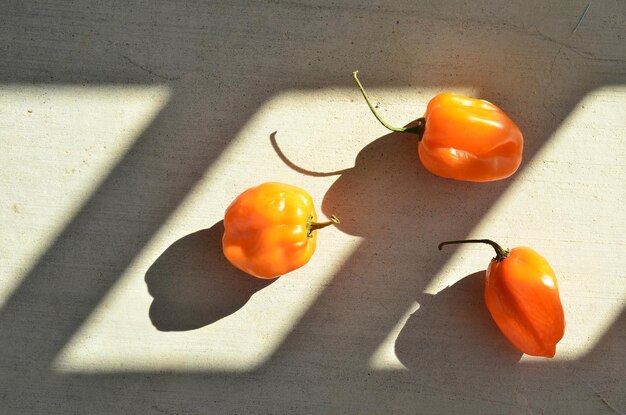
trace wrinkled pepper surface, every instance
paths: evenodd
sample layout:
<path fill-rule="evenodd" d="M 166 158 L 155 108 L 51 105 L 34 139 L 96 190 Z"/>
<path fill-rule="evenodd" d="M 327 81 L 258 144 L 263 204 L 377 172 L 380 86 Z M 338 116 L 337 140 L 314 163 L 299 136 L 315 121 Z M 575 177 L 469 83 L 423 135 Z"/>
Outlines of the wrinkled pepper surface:
<path fill-rule="evenodd" d="M 485 243 L 493 246 L 497 254 L 491 261 L 486 271 L 485 300 L 488 310 L 501 331 L 512 344 L 523 353 L 534 356 L 553 357 L 556 352 L 556 345 L 564 335 L 565 323 L 564 312 L 560 299 L 558 286 L 554 271 L 543 257 L 531 248 L 521 247 L 505 250 L 491 240 L 482 239 L 480 240 L 450 241 L 439 244 L 439 249 L 448 244 L 463 243 Z"/>
<path fill-rule="evenodd" d="M 438 95 L 431 99 L 423 117 L 415 121 L 414 126 L 401 128 L 391 126 L 382 119 L 371 102 L 354 71 L 353 76 L 372 112 L 384 126 L 392 131 L 414 133 L 418 136 L 418 152 L 420 160 L 424 167 L 432 173 L 442 177 L 465 181 L 480 182 L 494 181 L 506 178 L 514 174 L 522 162 L 523 136 L 517 125 L 498 107 L 487 101 L 447 92 Z"/>
<path fill-rule="evenodd" d="M 222 241 L 224 255 L 234 266 L 251 275 L 261 278 L 274 278 L 294 270 L 306 264 L 314 253 L 316 246 L 317 230 L 340 221 L 332 215 L 330 222 L 316 223 L 317 217 L 311 196 L 305 191 L 292 185 L 269 182 L 246 190 L 233 201 L 226 210 L 224 220 L 224 233 Z"/>

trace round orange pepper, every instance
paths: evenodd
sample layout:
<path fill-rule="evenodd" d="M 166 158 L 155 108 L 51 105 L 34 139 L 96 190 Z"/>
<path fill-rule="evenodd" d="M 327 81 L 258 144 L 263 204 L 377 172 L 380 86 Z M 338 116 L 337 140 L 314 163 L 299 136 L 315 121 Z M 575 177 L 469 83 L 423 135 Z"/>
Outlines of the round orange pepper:
<path fill-rule="evenodd" d="M 442 242 L 439 249 L 448 244 L 465 243 L 485 243 L 490 245 L 496 250 L 496 257 L 491 260 L 486 272 L 485 299 L 486 305 L 496 324 L 508 340 L 523 353 L 534 356 L 553 357 L 556 351 L 556 345 L 564 335 L 565 323 L 563 308 L 560 299 L 557 281 L 553 270 L 545 258 L 529 247 L 521 247 L 505 250 L 496 243 L 487 239 Z"/>
<path fill-rule="evenodd" d="M 279 183 L 269 182 L 246 190 L 235 199 L 226 210 L 224 220 L 223 251 L 225 256 L 234 266 L 251 275 L 261 278 L 274 278 L 294 270 L 306 264 L 314 253 L 316 245 L 317 230 L 340 221 L 333 215 L 331 221 L 316 223 L 317 217 L 311 196 L 305 191 L 295 186 Z"/>
<path fill-rule="evenodd" d="M 465 181 L 486 182 L 507 178 L 513 174 L 521 164 L 523 147 L 523 137 L 519 128 L 501 109 L 487 101 L 452 93 L 443 93 L 436 96 L 429 102 L 424 117 L 415 121 L 416 126 L 401 128 L 390 126 L 378 114 L 357 77 L 358 71 L 354 71 L 353 76 L 371 110 L 379 121 L 387 128 L 393 131 L 414 133 L 418 135 L 418 152 L 420 160 L 424 167 L 432 173 L 442 177 Z"/>

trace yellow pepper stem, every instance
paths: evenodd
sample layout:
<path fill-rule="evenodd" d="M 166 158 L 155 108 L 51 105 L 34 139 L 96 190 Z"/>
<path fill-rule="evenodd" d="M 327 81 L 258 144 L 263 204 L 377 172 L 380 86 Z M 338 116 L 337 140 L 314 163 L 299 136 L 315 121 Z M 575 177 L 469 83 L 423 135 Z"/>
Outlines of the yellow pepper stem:
<path fill-rule="evenodd" d="M 327 227 L 327 226 L 339 224 L 341 223 L 339 219 L 334 215 L 331 215 L 329 221 L 323 222 L 309 222 L 308 227 L 308 236 L 311 237 L 313 231 Z"/>
<path fill-rule="evenodd" d="M 404 132 L 413 133 L 418 135 L 418 140 L 421 141 L 425 128 L 425 119 L 422 117 L 417 120 L 417 125 L 413 127 L 394 127 L 389 124 L 379 115 L 363 87 L 357 76 L 359 70 L 353 71 L 353 77 L 359 88 L 370 109 L 379 122 L 385 127 L 390 130 L 396 132 Z"/>
<path fill-rule="evenodd" d="M 509 250 L 503 249 L 500 245 L 493 241 L 488 239 L 471 239 L 469 240 L 459 240 L 449 241 L 443 242 L 438 245 L 438 249 L 441 250 L 443 246 L 451 244 L 472 243 L 484 243 L 490 245 L 495 249 L 496 253 L 495 261 L 498 262 L 505 258 L 509 255 Z"/>

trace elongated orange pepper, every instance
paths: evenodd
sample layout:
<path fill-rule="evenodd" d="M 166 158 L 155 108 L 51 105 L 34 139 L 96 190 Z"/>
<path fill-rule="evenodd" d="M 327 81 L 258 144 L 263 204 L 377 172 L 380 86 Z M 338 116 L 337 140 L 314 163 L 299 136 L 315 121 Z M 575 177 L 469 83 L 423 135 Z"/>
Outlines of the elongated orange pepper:
<path fill-rule="evenodd" d="M 486 272 L 485 299 L 487 307 L 500 330 L 514 346 L 522 352 L 534 356 L 553 357 L 556 352 L 556 345 L 564 335 L 565 323 L 563 308 L 560 299 L 557 281 L 553 270 L 545 259 L 535 251 L 527 247 L 519 247 L 506 251 L 499 244 L 487 239 L 442 242 L 439 249 L 448 244 L 467 243 L 485 243 L 490 245 L 496 250 L 496 257 L 491 260 Z"/>
<path fill-rule="evenodd" d="M 392 131 L 414 133 L 418 136 L 418 152 L 421 163 L 432 173 L 442 177 L 465 181 L 485 182 L 503 179 L 512 175 L 522 163 L 523 137 L 519 128 L 501 109 L 487 101 L 447 92 L 437 95 L 429 102 L 424 117 L 417 119 L 414 127 L 399 128 L 391 126 L 381 118 L 372 104 L 357 76 L 358 71 L 354 71 L 353 76 L 371 110 L 382 125 Z"/>
<path fill-rule="evenodd" d="M 225 256 L 234 266 L 251 275 L 261 278 L 274 278 L 294 270 L 306 264 L 315 251 L 317 234 L 316 230 L 340 222 L 333 214 L 328 222 L 316 223 L 317 217 L 311 196 L 305 191 L 295 186 L 279 183 L 269 182 L 246 190 L 235 199 L 226 210 L 224 220 L 223 251 Z"/>

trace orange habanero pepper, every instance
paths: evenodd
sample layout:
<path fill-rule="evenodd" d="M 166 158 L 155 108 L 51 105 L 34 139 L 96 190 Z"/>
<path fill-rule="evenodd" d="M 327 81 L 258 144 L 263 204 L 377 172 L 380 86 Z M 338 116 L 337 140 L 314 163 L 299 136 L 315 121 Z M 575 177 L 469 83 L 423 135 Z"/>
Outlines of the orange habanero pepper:
<path fill-rule="evenodd" d="M 488 309 L 498 327 L 509 341 L 522 352 L 532 356 L 554 357 L 556 350 L 556 345 L 564 335 L 565 323 L 563 308 L 560 299 L 557 281 L 553 270 L 545 259 L 535 251 L 527 247 L 521 247 L 505 250 L 495 242 L 487 239 L 442 242 L 439 249 L 448 244 L 465 243 L 485 243 L 490 245 L 496 250 L 496 257 L 492 259 L 486 272 L 485 301 Z"/>
<path fill-rule="evenodd" d="M 523 147 L 523 136 L 517 125 L 498 107 L 487 101 L 452 93 L 442 93 L 436 96 L 429 102 L 424 116 L 416 121 L 416 126 L 401 128 L 389 126 L 378 114 L 357 77 L 358 71 L 354 71 L 353 76 L 371 110 L 379 121 L 387 128 L 393 131 L 414 133 L 418 135 L 418 152 L 421 163 L 432 173 L 442 177 L 465 181 L 486 182 L 507 178 L 513 174 L 521 164 Z"/>
<path fill-rule="evenodd" d="M 329 222 L 316 223 L 317 217 L 311 196 L 305 191 L 292 185 L 268 182 L 246 190 L 235 199 L 226 210 L 224 220 L 224 233 L 222 242 L 224 255 L 234 266 L 247 273 L 256 277 L 269 279 L 277 277 L 305 265 L 314 253 L 316 245 L 316 230 L 340 222 L 334 215 Z"/>

